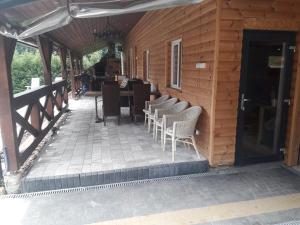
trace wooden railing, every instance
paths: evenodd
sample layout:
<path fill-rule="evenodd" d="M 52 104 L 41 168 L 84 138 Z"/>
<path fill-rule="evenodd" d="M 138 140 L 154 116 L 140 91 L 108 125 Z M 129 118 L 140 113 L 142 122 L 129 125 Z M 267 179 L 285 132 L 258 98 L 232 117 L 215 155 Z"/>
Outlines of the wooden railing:
<path fill-rule="evenodd" d="M 13 109 L 15 113 L 15 119 L 17 131 L 17 139 L 16 144 L 19 154 L 19 164 L 22 165 L 46 135 L 49 132 L 68 106 L 68 100 L 67 81 L 62 81 L 56 82 L 51 85 L 44 85 L 37 89 L 26 91 L 18 94 L 14 96 Z"/>

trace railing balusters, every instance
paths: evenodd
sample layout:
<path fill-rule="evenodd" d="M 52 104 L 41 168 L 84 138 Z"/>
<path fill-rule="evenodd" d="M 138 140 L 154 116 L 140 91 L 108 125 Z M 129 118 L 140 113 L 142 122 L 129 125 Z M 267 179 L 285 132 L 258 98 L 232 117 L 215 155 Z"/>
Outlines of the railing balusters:
<path fill-rule="evenodd" d="M 15 117 L 16 123 L 20 126 L 20 130 L 18 138 L 18 145 L 19 151 L 22 144 L 22 140 L 26 132 L 28 132 L 32 134 L 34 138 L 33 142 L 23 151 L 19 154 L 20 159 L 19 160 L 22 165 L 37 146 L 54 125 L 68 106 L 67 82 L 65 80 L 58 82 L 54 83 L 48 86 L 43 86 L 38 89 L 18 94 L 14 97 Z M 28 105 L 28 107 L 24 118 L 16 111 Z M 45 117 L 48 120 L 49 124 L 43 128 L 43 123 Z M 40 99 L 44 97 L 46 98 L 45 104 L 43 106 L 40 102 Z M 56 107 L 59 113 L 56 115 L 54 115 L 54 108 Z M 63 103 L 66 105 L 63 108 Z M 30 116 L 30 122 L 28 120 Z"/>
<path fill-rule="evenodd" d="M 53 101 L 53 97 L 52 90 L 47 97 L 47 101 L 48 99 L 46 107 L 46 111 L 51 119 L 55 118 L 54 117 L 54 112 L 53 108 L 54 110 Z"/>
<path fill-rule="evenodd" d="M 31 113 L 31 123 L 32 127 L 36 129 L 38 131 L 42 130 L 41 129 L 42 123 L 40 117 L 40 104 L 36 103 L 35 103 L 32 108 Z"/>

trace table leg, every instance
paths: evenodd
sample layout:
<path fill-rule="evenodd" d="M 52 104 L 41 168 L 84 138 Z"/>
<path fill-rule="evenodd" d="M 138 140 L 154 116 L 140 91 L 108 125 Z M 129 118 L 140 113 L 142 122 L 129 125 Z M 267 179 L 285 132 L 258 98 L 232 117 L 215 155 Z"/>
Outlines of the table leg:
<path fill-rule="evenodd" d="M 101 118 L 99 118 L 98 113 L 98 98 L 99 97 L 95 96 L 95 105 L 96 119 L 95 123 L 99 123 L 102 122 Z"/>

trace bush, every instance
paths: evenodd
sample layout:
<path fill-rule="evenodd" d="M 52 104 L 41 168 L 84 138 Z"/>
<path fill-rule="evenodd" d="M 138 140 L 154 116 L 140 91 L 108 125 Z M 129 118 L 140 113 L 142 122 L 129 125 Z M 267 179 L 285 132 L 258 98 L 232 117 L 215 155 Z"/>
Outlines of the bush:
<path fill-rule="evenodd" d="M 13 93 L 18 93 L 26 90 L 26 86 L 30 86 L 31 82 L 31 78 L 40 78 L 41 84 L 44 85 L 43 68 L 40 55 L 38 50 L 30 47 L 24 48 L 23 45 L 21 49 L 17 47 L 13 58 L 11 71 L 12 77 L 13 89 Z M 53 52 L 51 66 L 53 81 L 58 75 L 59 77 L 61 73 L 60 56 Z"/>
<path fill-rule="evenodd" d="M 31 86 L 31 78 L 40 78 L 41 85 L 44 85 L 43 68 L 39 51 L 36 48 L 28 46 L 18 42 L 16 48 L 12 63 L 12 67 L 11 71 L 13 87 L 13 94 L 18 93 L 26 90 L 26 86 Z M 100 60 L 107 52 L 107 48 L 103 48 L 103 49 L 87 55 L 83 57 L 83 65 L 84 69 L 88 69 L 96 63 L 100 61 Z M 51 67 L 52 79 L 55 80 L 55 77 L 61 76 L 61 64 L 59 55 L 55 51 L 52 56 Z"/>

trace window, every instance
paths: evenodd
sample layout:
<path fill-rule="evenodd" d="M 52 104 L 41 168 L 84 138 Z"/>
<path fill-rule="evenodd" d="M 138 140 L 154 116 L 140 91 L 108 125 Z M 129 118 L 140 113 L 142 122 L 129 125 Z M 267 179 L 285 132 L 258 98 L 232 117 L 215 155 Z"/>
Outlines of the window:
<path fill-rule="evenodd" d="M 150 79 L 149 66 L 150 61 L 148 60 L 150 60 L 149 55 L 149 50 L 145 51 L 144 50 L 143 57 L 143 74 L 144 72 L 143 76 L 145 80 L 149 80 Z"/>
<path fill-rule="evenodd" d="M 173 88 L 180 89 L 181 87 L 181 44 L 182 40 L 181 39 L 177 39 L 179 40 L 172 41 L 171 46 L 171 87 Z"/>
<path fill-rule="evenodd" d="M 129 55 L 130 61 L 129 62 L 130 66 L 129 64 L 130 71 L 129 69 L 130 73 L 129 75 L 132 79 L 134 77 L 133 72 L 134 74 L 134 63 L 133 54 L 133 50 L 131 47 L 129 51 Z"/>

